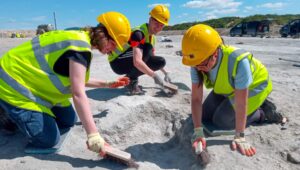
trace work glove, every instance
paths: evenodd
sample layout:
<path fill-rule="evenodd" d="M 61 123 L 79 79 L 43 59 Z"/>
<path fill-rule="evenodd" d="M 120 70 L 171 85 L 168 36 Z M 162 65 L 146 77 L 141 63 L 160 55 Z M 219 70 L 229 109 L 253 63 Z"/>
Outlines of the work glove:
<path fill-rule="evenodd" d="M 105 87 L 108 88 L 117 88 L 119 87 L 128 85 L 130 80 L 129 79 L 128 77 L 122 77 L 120 78 L 119 78 L 115 81 L 110 81 L 106 82 Z"/>
<path fill-rule="evenodd" d="M 163 87 L 163 81 L 159 76 L 157 73 L 154 73 L 153 79 L 154 79 L 155 84 L 159 85 L 159 86 Z"/>
<path fill-rule="evenodd" d="M 206 142 L 203 130 L 203 127 L 199 127 L 194 129 L 194 133 L 193 133 L 191 141 L 192 143 L 192 147 L 193 147 L 196 154 L 199 155 L 205 148 L 206 150 Z"/>
<path fill-rule="evenodd" d="M 87 139 L 88 137 L 86 144 L 87 142 L 87 145 L 88 149 L 101 155 L 105 155 L 105 142 L 103 138 L 102 138 L 98 132 L 94 133 L 88 134 Z"/>
<path fill-rule="evenodd" d="M 208 164 L 209 164 L 210 160 L 210 156 L 207 150 L 206 149 L 206 142 L 205 137 L 203 131 L 203 127 L 197 127 L 199 128 L 195 128 L 194 131 L 192 138 L 192 146 L 194 150 L 196 155 L 197 155 L 197 159 L 198 159 L 200 164 L 204 167 Z"/>
<path fill-rule="evenodd" d="M 251 156 L 255 155 L 256 151 L 256 149 L 248 143 L 244 137 L 241 137 L 235 136 L 233 142 L 232 140 L 231 149 L 234 150 L 238 150 L 242 155 Z"/>
<path fill-rule="evenodd" d="M 164 79 L 166 82 L 170 83 L 171 81 L 171 77 L 170 79 L 169 73 L 166 73 Z"/>

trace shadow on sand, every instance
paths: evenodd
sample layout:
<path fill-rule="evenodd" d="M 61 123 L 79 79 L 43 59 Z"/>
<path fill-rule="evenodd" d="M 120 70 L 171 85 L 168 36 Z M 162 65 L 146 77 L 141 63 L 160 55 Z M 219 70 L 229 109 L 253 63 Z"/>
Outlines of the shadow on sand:
<path fill-rule="evenodd" d="M 66 162 L 72 166 L 74 168 L 93 168 L 97 167 L 101 168 L 114 169 L 119 170 L 128 168 L 124 165 L 120 163 L 105 159 L 93 160 L 78 158 L 65 155 L 62 155 L 58 153 L 50 154 L 25 154 L 24 151 L 25 146 L 27 142 L 25 138 L 21 133 L 17 133 L 13 135 L 12 134 L 8 135 L 0 131 L 0 160 L 11 160 L 17 158 L 21 158 L 29 156 L 35 158 L 35 159 L 51 161 L 58 162 Z M 21 163 L 26 163 L 26 161 L 21 160 Z M 34 168 L 34 165 L 32 165 L 32 168 Z"/>
<path fill-rule="evenodd" d="M 191 116 L 186 119 L 181 121 L 182 125 L 180 129 L 176 130 L 175 135 L 167 141 L 163 143 L 151 143 L 139 144 L 128 147 L 126 151 L 131 153 L 134 159 L 138 162 L 149 162 L 155 164 L 163 169 L 180 169 L 184 170 L 198 163 L 194 155 L 191 147 L 190 140 L 192 133 L 193 126 Z M 91 160 L 73 157 L 65 155 L 61 155 L 58 153 L 45 155 L 41 154 L 34 155 L 24 154 L 24 148 L 27 142 L 25 138 L 22 134 L 18 133 L 11 135 L 7 135 L 3 133 L 0 133 L 0 160 L 6 159 L 8 160 L 30 156 L 40 160 L 44 160 L 58 162 L 65 162 L 69 163 L 72 167 L 77 168 L 95 168 L 95 167 L 111 169 L 124 169 L 129 168 L 121 163 L 114 162 L 110 160 L 105 159 L 95 160 Z M 228 144 L 229 141 L 217 140 L 208 140 L 208 147 L 214 145 L 223 145 Z M 201 169 L 201 165 L 197 165 L 197 168 Z"/>
<path fill-rule="evenodd" d="M 182 121 L 182 127 L 176 131 L 174 136 L 169 140 L 163 143 L 152 143 L 138 144 L 127 148 L 126 151 L 131 153 L 134 159 L 139 162 L 150 162 L 157 165 L 162 169 L 179 169 L 184 170 L 193 167 L 197 166 L 196 170 L 197 169 L 203 169 L 197 160 L 192 150 L 190 140 L 192 135 L 193 129 L 191 114 L 187 119 Z M 207 138 L 207 145 L 209 151 L 209 146 L 218 145 L 229 145 L 231 141 L 227 140 L 223 140 L 211 139 Z"/>
<path fill-rule="evenodd" d="M 100 101 L 106 101 L 117 97 L 122 95 L 127 96 L 127 89 L 125 88 L 113 88 L 115 89 L 107 88 L 99 88 L 95 89 L 87 90 L 86 93 L 89 98 Z"/>

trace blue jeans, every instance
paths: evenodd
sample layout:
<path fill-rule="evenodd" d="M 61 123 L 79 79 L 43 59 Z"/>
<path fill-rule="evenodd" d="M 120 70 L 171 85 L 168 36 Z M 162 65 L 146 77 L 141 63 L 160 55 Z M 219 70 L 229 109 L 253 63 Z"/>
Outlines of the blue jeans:
<path fill-rule="evenodd" d="M 24 109 L 13 106 L 1 100 L 0 101 L 0 105 L 6 112 L 9 117 L 18 127 L 23 134 L 28 138 L 30 143 L 34 146 L 38 147 L 47 148 L 52 147 L 58 143 L 60 138 L 60 129 L 74 126 L 77 120 L 77 117 L 72 105 L 65 107 L 54 107 L 51 109 L 54 114 L 56 118 L 52 117 L 45 113 L 29 110 Z"/>

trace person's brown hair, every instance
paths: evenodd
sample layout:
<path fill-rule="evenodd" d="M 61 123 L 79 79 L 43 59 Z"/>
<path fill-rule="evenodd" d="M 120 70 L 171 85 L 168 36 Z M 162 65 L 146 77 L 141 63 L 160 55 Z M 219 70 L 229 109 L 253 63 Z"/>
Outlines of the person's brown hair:
<path fill-rule="evenodd" d="M 88 31 L 91 39 L 91 45 L 97 47 L 95 48 L 101 49 L 107 45 L 109 39 L 112 39 L 109 35 L 107 30 L 103 25 L 99 24 L 95 27 L 85 27 L 81 30 Z"/>

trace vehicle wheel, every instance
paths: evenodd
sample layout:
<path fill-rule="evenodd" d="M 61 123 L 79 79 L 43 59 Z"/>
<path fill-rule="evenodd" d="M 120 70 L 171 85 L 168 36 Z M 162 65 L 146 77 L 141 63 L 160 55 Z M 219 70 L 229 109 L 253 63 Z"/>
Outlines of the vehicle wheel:
<path fill-rule="evenodd" d="M 287 36 L 287 34 L 281 34 L 281 37 L 286 38 Z"/>

